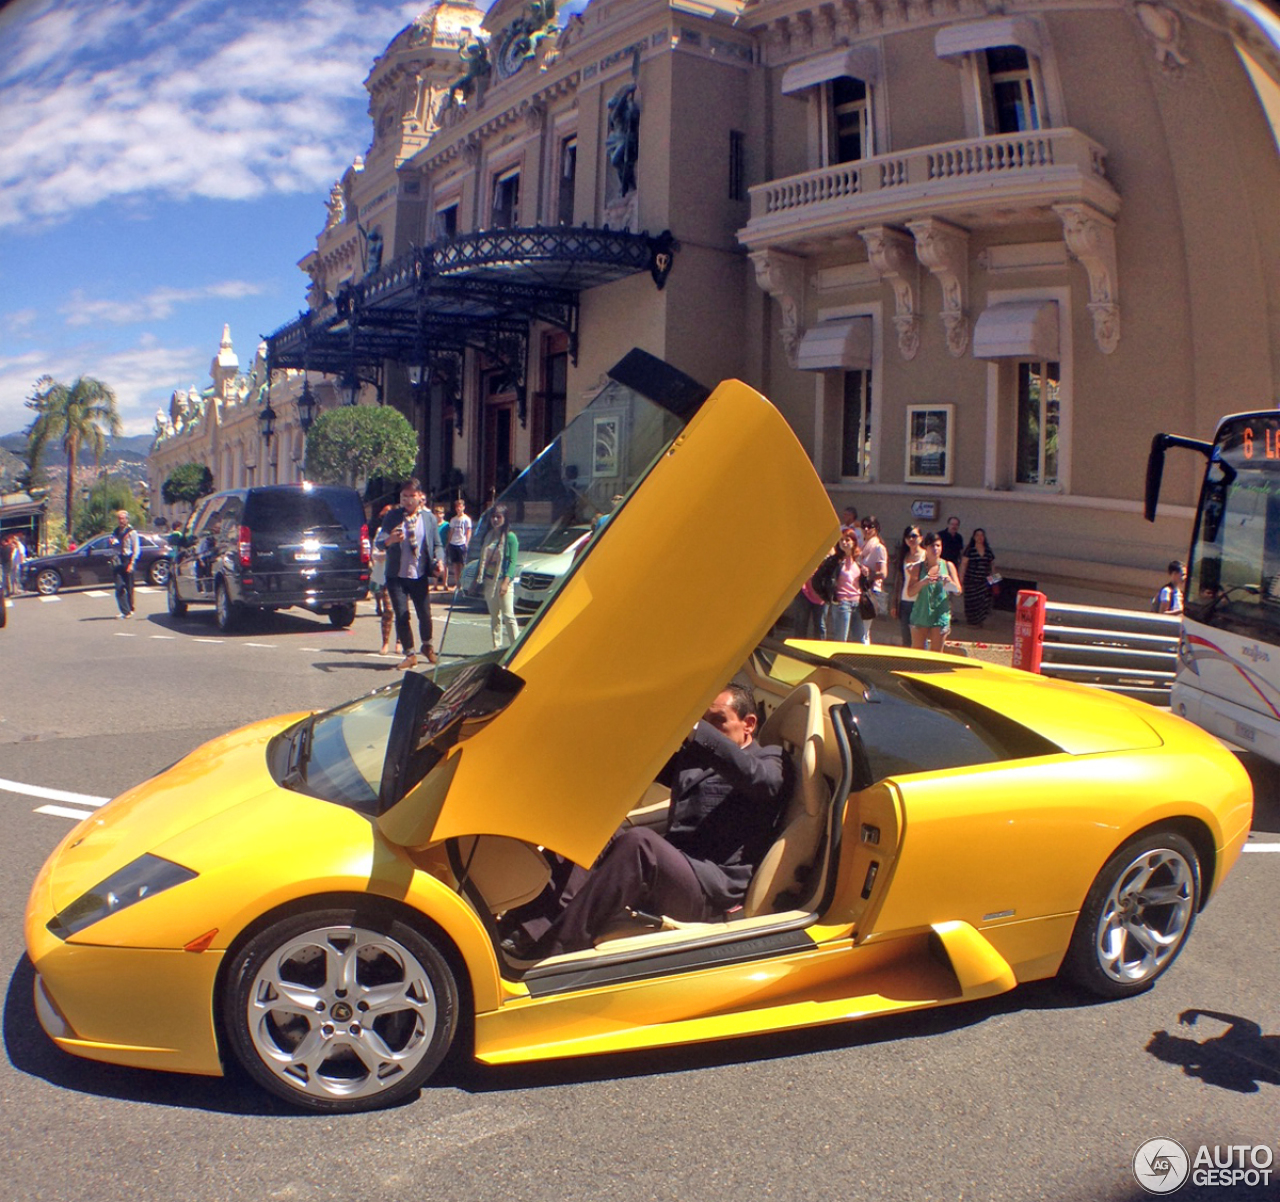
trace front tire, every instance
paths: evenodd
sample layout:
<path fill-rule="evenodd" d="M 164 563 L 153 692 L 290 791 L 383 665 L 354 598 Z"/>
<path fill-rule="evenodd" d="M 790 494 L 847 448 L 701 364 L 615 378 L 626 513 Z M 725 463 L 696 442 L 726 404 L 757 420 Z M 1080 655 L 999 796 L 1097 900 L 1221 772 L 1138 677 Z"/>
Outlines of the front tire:
<path fill-rule="evenodd" d="M 1064 974 L 1087 991 L 1106 998 L 1121 998 L 1145 991 L 1174 963 L 1193 927 L 1200 900 L 1201 874 L 1197 853 L 1184 837 L 1172 831 L 1158 831 L 1129 840 L 1107 861 L 1092 886 L 1079 915 L 1063 968 Z"/>
<path fill-rule="evenodd" d="M 238 623 L 240 615 L 240 607 L 230 599 L 228 588 L 224 581 L 219 581 L 216 586 L 215 599 L 215 620 L 217 628 L 222 632 L 226 633 L 232 631 Z"/>
<path fill-rule="evenodd" d="M 457 1028 L 459 990 L 445 959 L 423 935 L 378 907 L 365 906 L 297 915 L 278 922 L 255 937 L 237 954 L 229 972 L 224 997 L 225 1028 L 236 1059 L 260 1086 L 304 1109 L 328 1112 L 357 1112 L 396 1104 L 416 1092 L 445 1058 Z"/>
<path fill-rule="evenodd" d="M 328 611 L 328 617 L 332 626 L 337 629 L 344 629 L 350 627 L 356 618 L 356 606 L 352 604 L 345 604 L 332 606 Z"/>
<path fill-rule="evenodd" d="M 187 603 L 180 598 L 178 591 L 176 575 L 170 574 L 167 581 L 167 601 L 169 614 L 174 617 L 183 617 L 187 611 Z"/>
<path fill-rule="evenodd" d="M 51 596 L 57 594 L 62 586 L 62 577 L 56 569 L 46 568 L 39 571 L 35 579 L 36 592 L 42 596 Z"/>
<path fill-rule="evenodd" d="M 147 572 L 148 582 L 153 586 L 161 588 L 165 587 L 169 578 L 170 568 L 168 559 L 162 558 L 153 561 Z"/>

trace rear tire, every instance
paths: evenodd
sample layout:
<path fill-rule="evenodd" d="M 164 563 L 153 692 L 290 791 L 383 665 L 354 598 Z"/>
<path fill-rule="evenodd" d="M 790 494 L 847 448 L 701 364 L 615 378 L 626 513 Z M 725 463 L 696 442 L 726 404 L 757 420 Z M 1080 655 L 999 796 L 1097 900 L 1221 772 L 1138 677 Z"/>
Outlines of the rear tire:
<path fill-rule="evenodd" d="M 161 588 L 165 587 L 169 578 L 170 566 L 168 559 L 162 558 L 153 561 L 147 572 L 148 581 L 152 586 Z"/>
<path fill-rule="evenodd" d="M 1062 973 L 1084 989 L 1103 998 L 1120 998 L 1146 991 L 1174 963 L 1191 931 L 1200 902 L 1201 872 L 1196 851 L 1182 835 L 1166 829 L 1133 838 L 1116 851 L 1100 871 L 1082 906 L 1063 967 Z"/>
<path fill-rule="evenodd" d="M 458 988 L 444 956 L 419 932 L 378 906 L 363 905 L 287 917 L 257 935 L 239 952 L 230 967 L 221 1007 L 231 1049 L 250 1077 L 262 1087 L 300 1107 L 330 1113 L 363 1111 L 392 1105 L 414 1094 L 439 1066 L 453 1042 L 458 1020 Z"/>
<path fill-rule="evenodd" d="M 217 628 L 224 633 L 234 630 L 240 619 L 240 606 L 231 601 L 227 587 L 224 581 L 219 581 L 216 586 L 215 599 L 215 620 Z"/>
<path fill-rule="evenodd" d="M 335 605 L 328 610 L 328 617 L 332 626 L 337 629 L 344 629 L 350 627 L 356 618 L 356 607 L 353 603 L 344 605 Z"/>
<path fill-rule="evenodd" d="M 178 592 L 176 575 L 170 574 L 167 581 L 167 598 L 169 614 L 174 617 L 183 617 L 187 611 L 187 603 L 180 598 Z"/>
<path fill-rule="evenodd" d="M 60 574 L 56 569 L 48 568 L 39 571 L 35 579 L 35 591 L 42 596 L 49 596 L 56 595 L 62 586 L 62 579 Z"/>

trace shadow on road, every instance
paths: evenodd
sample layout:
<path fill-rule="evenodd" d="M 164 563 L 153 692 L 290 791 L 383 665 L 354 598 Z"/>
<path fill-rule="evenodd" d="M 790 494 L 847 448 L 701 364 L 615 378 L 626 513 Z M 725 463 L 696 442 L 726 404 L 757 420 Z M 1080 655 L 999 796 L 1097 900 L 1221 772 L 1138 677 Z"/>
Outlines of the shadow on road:
<path fill-rule="evenodd" d="M 1235 1015 L 1209 1010 L 1191 1009 L 1179 1015 L 1180 1026 L 1193 1027 L 1201 1016 L 1226 1024 L 1226 1031 L 1199 1040 L 1183 1037 L 1163 1030 L 1155 1032 L 1146 1049 L 1151 1055 L 1165 1063 L 1180 1066 L 1187 1077 L 1199 1079 L 1207 1084 L 1239 1093 L 1258 1093 L 1262 1084 L 1280 1085 L 1280 1035 L 1264 1035 L 1258 1023 Z"/>

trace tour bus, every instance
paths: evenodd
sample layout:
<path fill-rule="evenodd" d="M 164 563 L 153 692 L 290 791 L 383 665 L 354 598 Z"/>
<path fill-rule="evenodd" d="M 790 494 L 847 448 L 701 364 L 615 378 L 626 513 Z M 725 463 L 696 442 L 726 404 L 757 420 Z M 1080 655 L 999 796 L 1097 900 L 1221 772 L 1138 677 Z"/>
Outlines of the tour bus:
<path fill-rule="evenodd" d="M 1153 522 L 1159 495 L 1165 452 L 1170 446 L 1199 450 L 1207 459 L 1187 564 L 1184 611 L 1177 670 L 1171 697 L 1172 710 L 1210 732 L 1280 764 L 1280 409 L 1227 416 L 1220 423 L 1212 442 L 1158 433 L 1153 440 L 1147 469 L 1145 517 Z"/>

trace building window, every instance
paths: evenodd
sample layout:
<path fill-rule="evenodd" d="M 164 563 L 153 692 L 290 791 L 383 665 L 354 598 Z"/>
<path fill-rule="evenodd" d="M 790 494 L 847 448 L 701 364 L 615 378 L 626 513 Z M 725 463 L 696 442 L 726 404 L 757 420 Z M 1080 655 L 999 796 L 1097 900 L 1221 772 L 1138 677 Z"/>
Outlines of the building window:
<path fill-rule="evenodd" d="M 729 133 L 729 160 L 728 199 L 732 201 L 742 201 L 747 199 L 745 180 L 745 133 L 732 129 Z"/>
<path fill-rule="evenodd" d="M 575 135 L 563 139 L 560 144 L 558 160 L 556 209 L 556 222 L 561 225 L 572 225 L 574 218 L 574 198 L 576 179 L 577 137 Z"/>
<path fill-rule="evenodd" d="M 992 125 L 995 133 L 1017 133 L 1041 128 L 1039 100 L 1028 53 L 1022 48 L 1015 46 L 1001 46 L 985 50 L 985 61 L 990 87 Z"/>
<path fill-rule="evenodd" d="M 445 207 L 438 209 L 435 214 L 434 235 L 434 240 L 446 240 L 454 238 L 458 231 L 458 204 L 457 201 Z"/>
<path fill-rule="evenodd" d="M 870 476 L 872 428 L 871 393 L 871 373 L 868 369 L 844 372 L 843 403 L 841 433 L 841 476 L 866 479 Z"/>
<path fill-rule="evenodd" d="M 564 343 L 568 341 L 561 336 L 548 339 L 544 352 L 543 370 L 544 376 L 543 409 L 540 436 L 541 446 L 546 446 L 563 430 L 566 423 L 566 415 L 568 384 L 568 353 Z"/>
<path fill-rule="evenodd" d="M 828 148 L 828 165 L 857 161 L 867 156 L 869 152 L 868 126 L 869 104 L 869 91 L 864 80 L 839 75 L 830 82 L 830 114 Z"/>
<path fill-rule="evenodd" d="M 518 225 L 519 219 L 520 173 L 518 169 L 513 169 L 495 178 L 493 192 L 493 200 L 491 220 L 490 224 L 492 228 L 508 228 Z"/>
<path fill-rule="evenodd" d="M 1017 484 L 1056 488 L 1059 482 L 1060 393 L 1061 372 L 1059 362 L 1019 362 L 1017 366 L 1016 468 L 1014 477 Z"/>

